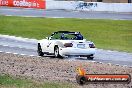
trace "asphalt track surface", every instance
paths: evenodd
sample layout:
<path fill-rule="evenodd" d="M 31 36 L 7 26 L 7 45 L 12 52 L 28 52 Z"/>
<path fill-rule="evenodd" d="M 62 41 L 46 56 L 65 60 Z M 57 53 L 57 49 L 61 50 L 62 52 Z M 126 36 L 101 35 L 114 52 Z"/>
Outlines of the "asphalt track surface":
<path fill-rule="evenodd" d="M 132 13 L 120 13 L 108 12 L 110 13 L 106 12 L 93 12 L 79 11 L 81 12 L 77 11 L 73 11 L 59 10 L 50 10 L 34 9 L 29 9 L 17 8 L 1 7 L 0 8 L 0 15 L 16 16 L 20 16 L 33 17 L 46 17 L 61 18 L 73 18 L 88 19 L 107 19 L 122 20 L 132 20 Z"/>
<path fill-rule="evenodd" d="M 74 18 L 91 19 L 106 19 L 123 20 L 132 20 L 132 13 L 113 13 L 95 12 L 82 12 L 74 11 L 56 10 L 44 10 L 30 9 L 14 8 L 4 7 L 0 7 L 0 15 L 13 16 L 17 16 L 34 17 L 45 17 L 62 18 Z M 7 52 L 17 54 L 32 56 L 38 56 L 36 50 L 37 52 L 37 42 L 35 41 L 31 42 L 27 41 L 22 41 L 8 38 L 0 37 L 0 51 L 5 52 Z M 95 55 L 95 57 L 93 61 L 108 63 L 123 65 L 132 66 L 132 53 L 130 53 L 114 51 L 107 50 L 97 49 L 97 51 Z M 81 60 L 90 61 L 85 59 L 87 58 L 76 58 L 72 57 L 74 58 L 67 58 L 65 59 L 72 60 Z"/>
<path fill-rule="evenodd" d="M 34 56 L 38 56 L 37 53 L 37 41 L 33 41 L 29 39 L 24 41 L 10 38 L 4 37 L 0 37 L 0 51 L 10 53 L 18 54 L 23 55 Z M 65 58 L 63 59 L 74 60 L 72 61 L 77 60 L 93 61 L 108 63 L 110 63 L 119 65 L 123 65 L 132 66 L 132 53 L 121 52 L 115 51 L 105 50 L 101 49 L 97 49 L 97 52 L 96 52 L 94 60 L 88 60 L 85 58 L 76 58 L 78 57 Z"/>

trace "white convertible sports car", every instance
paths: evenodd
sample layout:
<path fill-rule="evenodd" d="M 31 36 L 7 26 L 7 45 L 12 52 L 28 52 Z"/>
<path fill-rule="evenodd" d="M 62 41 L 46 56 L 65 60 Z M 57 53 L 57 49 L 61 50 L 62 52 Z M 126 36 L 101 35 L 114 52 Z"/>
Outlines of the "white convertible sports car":
<path fill-rule="evenodd" d="M 86 39 L 84 39 L 80 32 L 75 32 L 63 31 L 60 31 L 52 33 L 50 37 L 46 37 L 46 39 L 43 39 L 38 42 L 38 49 L 37 51 L 39 56 L 43 56 L 45 54 L 52 54 L 56 57 L 74 56 L 85 57 L 87 57 L 87 59 L 93 59 L 94 57 L 95 51 L 95 47 L 94 43 L 90 41 L 86 41 Z"/>

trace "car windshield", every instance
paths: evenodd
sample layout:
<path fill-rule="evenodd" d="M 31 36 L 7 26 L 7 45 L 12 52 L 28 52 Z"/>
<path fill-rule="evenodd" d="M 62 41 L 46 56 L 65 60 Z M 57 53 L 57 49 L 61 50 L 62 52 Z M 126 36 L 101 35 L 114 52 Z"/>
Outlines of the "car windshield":
<path fill-rule="evenodd" d="M 80 34 L 62 34 L 61 36 L 61 40 L 83 40 L 83 36 Z"/>
<path fill-rule="evenodd" d="M 79 33 L 56 33 L 51 35 L 51 40 L 83 40 L 83 36 Z"/>

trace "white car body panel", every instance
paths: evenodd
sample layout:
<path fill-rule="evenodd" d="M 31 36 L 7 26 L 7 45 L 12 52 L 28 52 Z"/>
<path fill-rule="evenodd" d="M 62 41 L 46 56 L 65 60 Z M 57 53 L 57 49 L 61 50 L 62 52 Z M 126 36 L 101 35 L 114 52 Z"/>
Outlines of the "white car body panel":
<path fill-rule="evenodd" d="M 48 37 L 45 39 L 40 40 L 38 43 L 38 49 L 37 51 L 39 56 L 43 56 L 45 54 L 53 54 L 56 56 L 54 57 L 58 57 L 62 56 L 63 57 L 71 55 L 78 56 L 86 56 L 88 58 L 90 57 L 92 59 L 96 49 L 93 42 L 89 41 L 86 41 L 86 39 L 84 39 L 80 32 L 75 32 L 63 31 L 60 31 L 52 33 L 50 37 Z"/>
<path fill-rule="evenodd" d="M 53 53 L 54 53 L 54 48 L 56 44 L 59 48 L 59 53 L 61 56 L 70 55 L 89 55 L 93 54 L 94 55 L 95 54 L 95 50 L 97 49 L 93 48 L 90 48 L 89 45 L 90 44 L 94 42 L 86 41 L 86 39 L 82 40 L 54 40 L 42 39 L 44 40 L 40 40 L 39 42 L 41 46 L 42 50 L 42 52 Z M 74 45 L 71 47 L 64 47 L 65 42 L 66 43 L 71 43 Z M 78 48 L 77 45 L 79 44 L 83 44 L 86 46 L 83 48 Z M 82 43 L 79 43 L 80 42 Z"/>
<path fill-rule="evenodd" d="M 74 55 L 72 56 L 76 55 L 75 56 L 85 55 L 89 55 L 93 54 L 94 56 L 95 52 L 95 49 L 90 49 L 92 48 L 87 49 L 73 48 L 60 48 L 60 54 L 61 56 L 70 55 Z"/>

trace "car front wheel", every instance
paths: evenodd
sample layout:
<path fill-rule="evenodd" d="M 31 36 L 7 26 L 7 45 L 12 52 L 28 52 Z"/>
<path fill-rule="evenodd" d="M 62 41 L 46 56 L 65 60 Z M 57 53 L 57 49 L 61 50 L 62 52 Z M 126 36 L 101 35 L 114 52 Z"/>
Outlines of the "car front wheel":
<path fill-rule="evenodd" d="M 37 51 L 39 56 L 43 56 L 44 54 L 42 51 L 41 46 L 38 42 L 38 50 Z"/>

